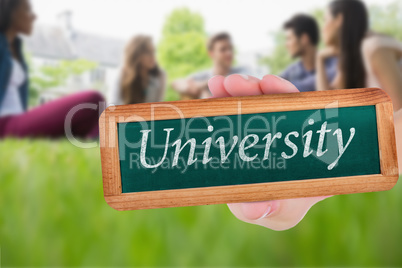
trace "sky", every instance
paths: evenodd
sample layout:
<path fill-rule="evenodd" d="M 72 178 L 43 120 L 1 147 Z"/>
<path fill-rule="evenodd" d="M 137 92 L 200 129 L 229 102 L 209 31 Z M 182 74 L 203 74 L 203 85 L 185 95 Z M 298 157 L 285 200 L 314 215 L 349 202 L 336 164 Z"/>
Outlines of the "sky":
<path fill-rule="evenodd" d="M 271 33 L 281 28 L 284 21 L 296 13 L 311 11 L 318 8 L 324 8 L 328 2 L 327 0 L 95 0 L 31 0 L 38 17 L 38 24 L 58 24 L 57 15 L 68 10 L 73 12 L 73 28 L 83 31 L 126 40 L 137 33 L 150 34 L 156 42 L 160 39 L 162 27 L 168 14 L 176 8 L 187 7 L 194 11 L 201 13 L 205 20 L 206 31 L 211 34 L 221 31 L 227 31 L 232 34 L 236 47 L 239 52 L 257 51 L 263 49 L 269 49 L 272 45 Z M 394 0 L 365 0 L 367 4 L 377 4 L 384 5 Z"/>

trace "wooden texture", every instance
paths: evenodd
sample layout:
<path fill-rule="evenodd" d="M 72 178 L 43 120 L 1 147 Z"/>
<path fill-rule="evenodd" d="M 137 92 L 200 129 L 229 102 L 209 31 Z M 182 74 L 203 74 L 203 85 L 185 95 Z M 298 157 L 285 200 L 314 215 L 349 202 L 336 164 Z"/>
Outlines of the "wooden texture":
<path fill-rule="evenodd" d="M 319 92 L 312 92 L 243 97 L 143 104 L 109 107 L 102 115 L 100 119 L 100 136 L 104 194 L 106 202 L 112 207 L 118 210 L 126 210 L 184 206 L 245 202 L 318 196 L 389 190 L 397 183 L 398 176 L 392 103 L 387 94 L 379 89 L 355 89 L 351 90 L 338 90 Z M 165 120 L 185 118 L 243 114 L 249 114 L 288 111 L 313 110 L 317 109 L 365 106 L 376 105 L 381 174 L 360 176 L 294 181 L 200 188 L 133 193 L 122 193 L 117 131 L 117 123 Z"/>

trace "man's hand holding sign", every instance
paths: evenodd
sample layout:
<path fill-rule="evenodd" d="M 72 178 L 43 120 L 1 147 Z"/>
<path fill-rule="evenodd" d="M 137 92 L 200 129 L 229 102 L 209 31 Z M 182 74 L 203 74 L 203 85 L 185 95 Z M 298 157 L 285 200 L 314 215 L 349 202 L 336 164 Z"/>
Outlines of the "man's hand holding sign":
<path fill-rule="evenodd" d="M 387 190 L 393 187 L 398 177 L 392 105 L 387 95 L 379 89 L 364 89 L 301 93 L 290 83 L 278 77 L 269 75 L 260 80 L 250 76 L 232 75 L 226 78 L 217 75 L 209 81 L 209 87 L 215 99 L 111 107 L 101 116 L 101 149 L 105 199 L 112 207 L 121 210 L 228 203 L 233 214 L 243 221 L 264 226 L 276 230 L 290 229 L 301 220 L 311 206 L 330 195 Z"/>

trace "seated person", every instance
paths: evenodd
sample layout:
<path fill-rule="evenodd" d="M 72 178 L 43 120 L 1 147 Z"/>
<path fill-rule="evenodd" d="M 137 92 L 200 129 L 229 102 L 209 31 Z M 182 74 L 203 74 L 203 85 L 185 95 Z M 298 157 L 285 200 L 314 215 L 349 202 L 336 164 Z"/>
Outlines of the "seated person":
<path fill-rule="evenodd" d="M 207 45 L 208 52 L 211 59 L 212 59 L 213 65 L 212 69 L 199 72 L 191 75 L 186 79 L 180 79 L 173 82 L 172 87 L 177 91 L 194 99 L 203 98 L 207 98 L 211 96 L 208 87 L 208 80 L 216 75 L 229 76 L 227 75 L 238 73 L 251 73 L 240 67 L 232 67 L 234 55 L 234 49 L 230 35 L 226 33 L 218 33 L 210 38 Z"/>
<path fill-rule="evenodd" d="M 394 111 L 398 111 L 402 109 L 402 42 L 390 36 L 375 32 L 370 29 L 370 19 L 368 10 L 364 2 L 357 0 L 335 0 L 330 3 L 327 8 L 325 13 L 323 30 L 322 30 L 325 46 L 319 53 L 317 59 L 317 90 L 344 89 L 370 87 L 377 87 L 383 89 L 390 97 L 393 103 Z M 323 66 L 325 61 L 335 55 L 340 59 L 336 77 L 332 80 L 328 78 Z"/>
<path fill-rule="evenodd" d="M 310 91 L 316 91 L 315 81 L 316 83 L 316 60 L 317 48 L 319 41 L 319 31 L 317 23 L 314 18 L 307 15 L 300 14 L 293 17 L 292 19 L 285 23 L 284 27 L 286 36 L 286 47 L 288 51 L 293 58 L 300 58 L 300 60 L 288 67 L 280 76 L 285 79 L 293 83 L 301 92 Z M 337 69 L 337 59 L 333 57 L 326 60 L 326 69 L 328 77 L 331 81 L 334 79 Z"/>
<path fill-rule="evenodd" d="M 32 32 L 33 24 L 36 18 L 34 14 L 29 0 L 0 0 L 0 114 L 0 138 L 10 137 L 29 138 L 45 137 L 54 138 L 65 137 L 66 133 L 83 138 L 97 138 L 99 133 L 98 120 L 100 113 L 100 105 L 104 100 L 101 94 L 95 91 L 85 91 L 54 101 L 48 103 L 30 110 L 27 109 L 29 81 L 29 75 L 22 48 L 22 42 L 19 36 L 21 34 L 29 35 Z M 65 127 L 65 121 L 71 119 L 69 127 Z"/>
<path fill-rule="evenodd" d="M 140 103 L 159 102 L 163 101 L 164 99 L 166 87 L 166 80 L 165 73 L 159 67 L 156 60 L 155 49 L 150 36 L 138 35 L 133 38 L 126 48 L 124 59 L 124 64 L 119 82 L 112 90 L 109 97 L 109 104 L 114 105 L 123 105 Z"/>

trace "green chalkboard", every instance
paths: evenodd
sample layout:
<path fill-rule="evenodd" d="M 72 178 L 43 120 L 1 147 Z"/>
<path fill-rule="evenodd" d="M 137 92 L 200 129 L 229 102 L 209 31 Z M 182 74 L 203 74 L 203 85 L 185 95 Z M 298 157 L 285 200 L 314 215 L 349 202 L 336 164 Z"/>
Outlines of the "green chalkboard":
<path fill-rule="evenodd" d="M 118 137 L 122 192 L 127 193 L 233 185 L 339 177 L 363 175 L 380 174 L 380 164 L 375 105 L 345 108 L 314 110 L 193 118 L 144 122 L 118 123 Z M 187 143 L 177 155 L 175 160 L 176 149 Z"/>

